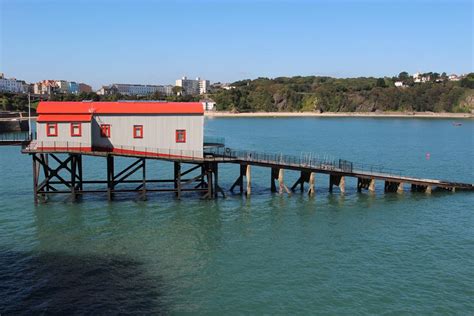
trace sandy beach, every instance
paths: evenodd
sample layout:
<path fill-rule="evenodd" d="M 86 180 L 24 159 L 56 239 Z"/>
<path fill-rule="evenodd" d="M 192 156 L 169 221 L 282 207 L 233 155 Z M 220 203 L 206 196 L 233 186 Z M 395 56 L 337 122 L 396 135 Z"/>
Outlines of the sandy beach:
<path fill-rule="evenodd" d="M 262 112 L 242 113 L 238 113 L 218 111 L 207 111 L 204 116 L 213 117 L 375 117 L 384 118 L 391 117 L 398 118 L 396 117 L 411 118 L 451 118 L 455 119 L 468 118 L 474 118 L 474 115 L 469 113 L 445 113 L 423 112 L 326 112 L 322 113 L 310 112 Z"/>

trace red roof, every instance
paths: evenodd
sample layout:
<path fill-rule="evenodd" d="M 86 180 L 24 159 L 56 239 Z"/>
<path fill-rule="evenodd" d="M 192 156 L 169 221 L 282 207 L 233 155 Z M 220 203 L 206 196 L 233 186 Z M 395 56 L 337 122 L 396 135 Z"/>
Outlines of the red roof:
<path fill-rule="evenodd" d="M 58 114 L 40 114 L 37 120 L 37 122 L 90 122 L 92 118 L 92 114 L 74 114 L 70 115 Z"/>
<path fill-rule="evenodd" d="M 199 114 L 203 115 L 204 112 L 202 104 L 198 102 L 69 102 L 41 101 L 37 108 L 37 113 L 40 114 Z"/>

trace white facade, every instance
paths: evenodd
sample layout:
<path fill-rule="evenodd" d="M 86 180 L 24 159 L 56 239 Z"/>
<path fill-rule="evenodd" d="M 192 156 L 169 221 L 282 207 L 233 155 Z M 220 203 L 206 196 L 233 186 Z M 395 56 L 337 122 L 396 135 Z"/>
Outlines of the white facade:
<path fill-rule="evenodd" d="M 180 79 L 176 80 L 176 86 L 181 87 L 183 90 L 183 94 L 194 95 L 203 94 L 207 93 L 210 87 L 210 81 L 208 80 L 201 80 L 199 77 L 195 79 L 197 80 L 188 79 L 187 77 L 183 77 Z"/>
<path fill-rule="evenodd" d="M 156 93 L 160 93 L 166 95 L 172 95 L 172 86 L 168 85 L 165 86 L 161 85 L 151 85 L 129 84 L 113 84 L 109 86 L 103 86 L 99 91 L 98 89 L 97 94 L 102 95 L 117 93 L 124 95 L 135 95 L 139 96 L 150 95 Z"/>
<path fill-rule="evenodd" d="M 56 80 L 56 85 L 58 88 L 57 92 L 65 94 L 69 93 L 69 82 L 64 80 Z"/>
<path fill-rule="evenodd" d="M 44 148 L 79 149 L 86 151 L 101 151 L 141 155 L 145 154 L 153 156 L 174 156 L 198 158 L 202 158 L 203 154 L 204 132 L 204 120 L 202 103 L 193 102 L 57 102 L 40 102 L 37 112 L 39 116 L 37 122 L 37 146 Z"/>
<path fill-rule="evenodd" d="M 204 119 L 202 115 L 105 115 L 95 115 L 92 124 L 92 144 L 93 148 L 106 149 L 114 148 L 118 150 L 128 150 L 142 152 L 152 152 L 156 151 L 162 154 L 181 155 L 187 156 L 202 157 L 203 141 L 204 141 L 203 130 Z M 101 126 L 109 125 L 110 137 L 101 137 Z M 134 126 L 142 126 L 142 137 L 138 138 L 134 137 Z M 185 142 L 177 142 L 177 131 L 185 131 Z"/>
<path fill-rule="evenodd" d="M 212 100 L 203 100 L 199 101 L 203 104 L 203 110 L 206 111 L 215 111 L 216 109 L 216 102 Z"/>
<path fill-rule="evenodd" d="M 0 91 L 3 92 L 20 93 L 24 93 L 25 91 L 24 86 L 24 82 L 17 80 L 14 78 L 7 79 L 2 76 L 0 79 Z"/>
<path fill-rule="evenodd" d="M 451 81 L 460 81 L 460 76 L 459 78 L 456 74 L 452 74 L 448 76 L 448 80 Z"/>
<path fill-rule="evenodd" d="M 63 147 L 68 148 L 90 148 L 92 143 L 91 132 L 91 122 L 52 122 L 37 122 L 37 134 L 38 146 L 43 147 L 51 147 L 53 146 L 63 148 Z M 81 128 L 80 136 L 73 136 L 71 124 L 80 124 L 80 130 Z M 48 136 L 48 128 L 50 131 L 54 130 L 54 126 L 56 126 L 56 136 Z"/>

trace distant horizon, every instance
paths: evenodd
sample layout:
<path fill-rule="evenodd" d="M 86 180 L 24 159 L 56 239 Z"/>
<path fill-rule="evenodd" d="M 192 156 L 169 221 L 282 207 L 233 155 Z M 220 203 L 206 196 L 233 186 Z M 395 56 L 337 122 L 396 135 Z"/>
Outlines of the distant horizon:
<path fill-rule="evenodd" d="M 114 83 L 172 85 L 183 76 L 190 78 L 200 77 L 215 82 L 232 82 L 261 77 L 326 76 L 336 78 L 344 78 L 397 76 L 399 72 L 442 72 L 459 74 L 473 72 L 473 3 L 467 0 L 439 1 L 408 0 L 375 2 L 366 0 L 356 1 L 265 1 L 233 0 L 222 2 L 207 0 L 196 3 L 189 0 L 170 2 L 140 0 L 136 1 L 120 0 L 111 5 L 110 0 L 65 2 L 58 0 L 45 0 L 40 3 L 32 0 L 0 1 L 0 69 L 6 76 L 32 82 L 48 79 L 82 82 L 90 85 L 95 89 Z"/>

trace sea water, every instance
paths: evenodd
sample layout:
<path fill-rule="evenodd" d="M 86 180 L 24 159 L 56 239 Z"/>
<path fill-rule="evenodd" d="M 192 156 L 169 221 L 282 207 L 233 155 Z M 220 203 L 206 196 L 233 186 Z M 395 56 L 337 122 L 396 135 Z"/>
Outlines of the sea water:
<path fill-rule="evenodd" d="M 31 157 L 21 154 L 18 147 L 0 147 L 0 314 L 63 313 L 109 314 L 114 313 L 150 314 L 185 312 L 201 313 L 302 314 L 473 314 L 474 307 L 474 193 L 468 192 L 409 193 L 408 186 L 403 194 L 383 194 L 383 182 L 376 183 L 376 194 L 357 193 L 355 179 L 346 179 L 346 194 L 328 193 L 329 181 L 327 175 L 316 175 L 316 196 L 310 198 L 306 193 L 274 194 L 270 193 L 270 169 L 252 167 L 252 195 L 248 198 L 227 192 L 227 197 L 212 201 L 200 200 L 196 193 L 184 193 L 180 202 L 170 193 L 149 193 L 147 202 L 139 200 L 136 194 L 117 194 L 116 200 L 108 203 L 105 194 L 87 195 L 78 202 L 72 203 L 64 196 L 54 197 L 47 203 L 35 206 L 33 202 Z M 474 124 L 473 120 L 461 120 L 463 126 L 454 126 L 448 119 L 342 118 L 214 118 L 205 120 L 205 134 L 225 138 L 227 145 L 232 148 L 326 158 L 341 159 L 399 169 L 406 175 L 473 183 Z M 104 158 L 84 157 L 84 178 L 106 178 Z M 168 178 L 172 176 L 171 163 L 147 161 L 147 173 L 150 178 Z M 239 166 L 220 165 L 219 178 L 220 186 L 228 190 L 239 174 Z M 296 171 L 285 171 L 285 182 L 289 186 L 299 177 Z M 116 162 L 119 169 L 134 160 L 121 158 Z"/>

